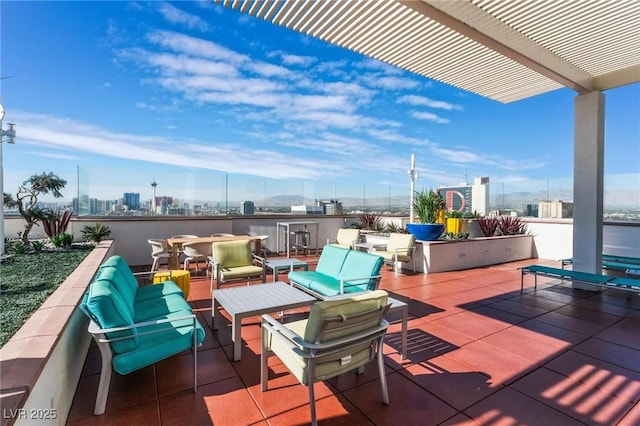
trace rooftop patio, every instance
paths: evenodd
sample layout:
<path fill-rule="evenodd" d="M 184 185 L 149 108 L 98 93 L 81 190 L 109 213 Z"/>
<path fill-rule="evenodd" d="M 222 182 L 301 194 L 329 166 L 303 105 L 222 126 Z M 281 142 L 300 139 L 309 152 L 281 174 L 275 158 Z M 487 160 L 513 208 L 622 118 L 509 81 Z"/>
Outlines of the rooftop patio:
<path fill-rule="evenodd" d="M 610 290 L 597 294 L 571 288 L 569 284 L 539 279 L 537 292 L 532 291 L 532 278 L 526 277 L 525 293 L 520 294 L 520 266 L 536 263 L 536 259 L 478 269 L 430 274 L 395 274 L 385 266 L 380 287 L 409 303 L 409 331 L 408 360 L 400 359 L 400 319 L 394 318 L 387 335 L 384 351 L 391 405 L 381 404 L 376 368 L 371 364 L 364 375 L 347 374 L 316 385 L 318 418 L 322 424 L 563 424 L 635 425 L 640 423 L 640 349 L 636 333 L 640 326 L 640 297 Z M 211 303 L 208 277 L 193 276 L 189 298 L 207 332 L 206 340 L 198 355 L 198 392 L 191 392 L 192 357 L 187 352 L 126 376 L 114 374 L 104 416 L 92 416 L 99 376 L 100 355 L 94 345 L 90 350 L 68 419 L 68 424 L 217 424 L 221 425 L 280 424 L 308 424 L 310 417 L 307 392 L 275 357 L 270 358 L 270 391 L 261 392 L 259 383 L 260 335 L 259 316 L 242 321 L 242 361 L 231 362 L 231 325 L 211 331 Z M 285 321 L 300 317 L 303 311 L 286 312 Z M 557 266 L 557 262 L 541 260 L 537 262 Z M 308 257 L 312 269 L 318 258 Z"/>

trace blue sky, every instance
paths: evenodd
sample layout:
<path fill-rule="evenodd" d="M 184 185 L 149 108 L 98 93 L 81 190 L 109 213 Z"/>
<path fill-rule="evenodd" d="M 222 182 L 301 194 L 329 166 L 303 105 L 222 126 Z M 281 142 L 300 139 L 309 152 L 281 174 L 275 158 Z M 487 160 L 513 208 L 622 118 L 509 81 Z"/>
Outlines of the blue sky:
<path fill-rule="evenodd" d="M 491 176 L 491 181 L 519 185 L 551 178 L 571 178 L 573 166 L 573 90 L 563 89 L 506 105 L 430 80 L 207 2 L 1 2 L 1 70 L 0 93 L 7 112 L 4 123 L 15 122 L 18 133 L 17 145 L 4 147 L 5 191 L 15 192 L 14 186 L 35 172 L 52 171 L 71 181 L 78 164 L 92 176 L 92 197 L 116 198 L 126 191 L 148 191 L 148 184 L 154 177 L 161 185 L 179 185 L 208 173 L 229 174 L 238 181 L 301 180 L 313 185 L 378 185 L 407 192 L 410 155 L 415 152 L 421 187 L 455 184 L 481 176 Z M 640 172 L 640 83 L 606 92 L 606 174 L 636 173 Z M 200 186 L 193 184 L 192 192 L 181 196 L 202 197 Z"/>

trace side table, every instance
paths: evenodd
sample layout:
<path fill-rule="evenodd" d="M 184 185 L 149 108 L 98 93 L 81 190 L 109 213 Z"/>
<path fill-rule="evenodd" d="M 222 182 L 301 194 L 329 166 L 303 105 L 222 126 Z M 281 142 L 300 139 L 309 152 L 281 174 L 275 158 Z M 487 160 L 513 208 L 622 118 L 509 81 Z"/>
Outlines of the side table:
<path fill-rule="evenodd" d="M 303 268 L 306 272 L 308 269 L 308 264 L 305 262 L 295 258 L 290 258 L 286 259 L 266 259 L 266 265 L 267 269 L 273 270 L 273 282 L 277 281 L 278 275 L 280 271 L 285 270 L 290 271 L 294 269 Z"/>
<path fill-rule="evenodd" d="M 189 295 L 190 289 L 190 272 L 183 270 L 170 270 L 166 271 L 155 272 L 153 276 L 153 284 L 156 284 L 171 280 L 183 290 L 185 301 Z"/>

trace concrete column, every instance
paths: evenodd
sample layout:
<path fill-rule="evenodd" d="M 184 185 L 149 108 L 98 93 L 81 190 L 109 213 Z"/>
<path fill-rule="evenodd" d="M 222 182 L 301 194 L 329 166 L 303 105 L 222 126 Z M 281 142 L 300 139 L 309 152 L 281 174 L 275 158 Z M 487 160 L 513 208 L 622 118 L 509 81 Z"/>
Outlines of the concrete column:
<path fill-rule="evenodd" d="M 574 135 L 574 186 L 573 195 L 574 199 L 573 220 L 573 270 L 601 274 L 603 231 L 604 152 L 604 133 L 605 97 L 602 92 L 591 92 L 577 96 L 575 100 Z M 574 287 L 589 290 L 597 290 L 595 286 L 574 283 Z"/>

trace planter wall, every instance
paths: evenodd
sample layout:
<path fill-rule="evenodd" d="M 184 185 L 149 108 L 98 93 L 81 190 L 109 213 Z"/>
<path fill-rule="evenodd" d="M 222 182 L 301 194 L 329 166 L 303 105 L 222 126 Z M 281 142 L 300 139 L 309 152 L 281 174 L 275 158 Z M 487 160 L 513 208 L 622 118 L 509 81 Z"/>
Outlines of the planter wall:
<path fill-rule="evenodd" d="M 418 242 L 416 246 L 416 271 L 427 273 L 441 272 L 474 268 L 532 258 L 533 254 L 533 235 L 517 235 L 515 236 L 508 236 L 484 238 L 477 238 L 466 240 Z"/>
<path fill-rule="evenodd" d="M 78 307 L 80 301 L 98 269 L 105 259 L 113 253 L 113 241 L 104 241 L 99 244 L 3 347 L 0 351 L 1 372 L 3 420 L 2 424 L 33 425 L 34 421 L 39 425 L 65 425 L 91 340 L 91 335 L 87 332 L 88 320 Z M 49 417 L 34 419 L 28 413 L 40 413 Z"/>

